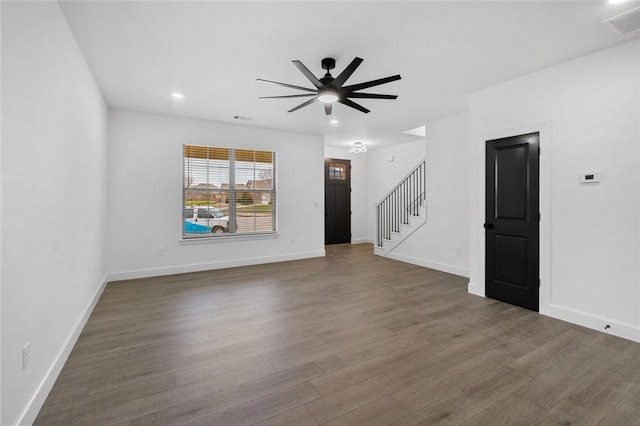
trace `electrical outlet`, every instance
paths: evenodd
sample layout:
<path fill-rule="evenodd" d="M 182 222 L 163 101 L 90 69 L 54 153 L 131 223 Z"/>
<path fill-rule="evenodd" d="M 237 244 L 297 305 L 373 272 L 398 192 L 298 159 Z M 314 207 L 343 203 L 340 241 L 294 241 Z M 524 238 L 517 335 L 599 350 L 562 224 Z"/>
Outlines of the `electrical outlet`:
<path fill-rule="evenodd" d="M 164 247 L 160 247 L 159 250 L 159 255 L 162 256 L 165 254 L 165 249 Z"/>
<path fill-rule="evenodd" d="M 24 371 L 28 368 L 30 361 L 30 343 L 26 343 L 23 348 L 22 351 L 22 365 Z"/>

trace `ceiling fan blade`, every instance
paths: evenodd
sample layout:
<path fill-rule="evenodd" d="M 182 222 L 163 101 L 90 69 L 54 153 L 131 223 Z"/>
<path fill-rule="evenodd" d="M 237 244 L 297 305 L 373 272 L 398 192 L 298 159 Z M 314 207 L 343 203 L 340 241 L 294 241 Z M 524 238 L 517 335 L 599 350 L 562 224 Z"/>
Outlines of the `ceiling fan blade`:
<path fill-rule="evenodd" d="M 345 95 L 349 98 L 355 98 L 376 99 L 397 99 L 397 95 L 376 94 L 366 93 L 352 93 Z"/>
<path fill-rule="evenodd" d="M 332 103 L 325 103 L 324 106 L 325 114 L 328 116 L 332 114 Z"/>
<path fill-rule="evenodd" d="M 364 89 L 383 84 L 387 83 L 401 79 L 401 75 L 396 75 L 387 77 L 370 81 L 352 85 L 343 87 L 344 90 L 353 91 Z"/>
<path fill-rule="evenodd" d="M 282 86 L 295 89 L 311 92 L 316 92 L 316 89 L 312 89 L 300 86 L 293 85 L 269 80 L 262 79 L 258 79 L 255 81 L 265 82 Z"/>
<path fill-rule="evenodd" d="M 316 88 L 321 88 L 325 86 L 320 82 L 318 78 L 314 76 L 312 72 L 303 64 L 298 60 L 292 60 L 293 64 L 303 73 Z"/>
<path fill-rule="evenodd" d="M 298 110 L 304 107 L 309 105 L 317 100 L 317 96 L 313 97 L 315 98 L 310 99 L 299 105 L 295 107 L 288 111 L 290 113 Z"/>
<path fill-rule="evenodd" d="M 309 93 L 307 94 L 290 95 L 274 96 L 269 96 L 259 97 L 259 99 L 269 99 L 288 98 L 294 98 L 303 97 L 316 96 L 316 94 L 314 93 Z"/>
<path fill-rule="evenodd" d="M 330 85 L 339 89 L 353 73 L 359 66 L 363 61 L 363 59 L 356 57 L 333 81 Z"/>
<path fill-rule="evenodd" d="M 364 113 L 368 113 L 371 111 L 364 107 L 350 100 L 345 98 L 346 99 L 340 99 L 338 102 L 358 110 Z"/>

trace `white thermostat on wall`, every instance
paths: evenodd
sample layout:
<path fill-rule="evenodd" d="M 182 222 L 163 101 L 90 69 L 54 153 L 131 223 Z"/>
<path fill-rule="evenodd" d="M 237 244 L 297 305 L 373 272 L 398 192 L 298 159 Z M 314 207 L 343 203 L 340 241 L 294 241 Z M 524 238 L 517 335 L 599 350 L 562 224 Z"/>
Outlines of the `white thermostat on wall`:
<path fill-rule="evenodd" d="M 580 184 L 584 184 L 599 183 L 600 181 L 600 172 L 584 172 L 580 174 L 579 180 Z"/>

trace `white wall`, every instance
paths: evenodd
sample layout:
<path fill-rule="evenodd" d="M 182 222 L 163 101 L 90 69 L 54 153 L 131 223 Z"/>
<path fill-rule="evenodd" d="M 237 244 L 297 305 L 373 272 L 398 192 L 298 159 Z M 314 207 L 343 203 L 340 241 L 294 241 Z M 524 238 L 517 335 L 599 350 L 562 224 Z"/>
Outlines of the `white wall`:
<path fill-rule="evenodd" d="M 425 159 L 425 142 L 423 138 L 415 141 L 374 150 L 367 153 L 368 159 L 369 180 L 368 203 L 367 209 L 369 216 L 369 234 L 372 241 L 374 240 L 376 233 L 376 206 L 388 192 L 392 190 L 408 173 Z"/>
<path fill-rule="evenodd" d="M 470 95 L 470 163 L 471 167 L 470 224 L 470 292 L 484 294 L 484 151 L 484 140 L 537 130 L 541 132 L 541 272 L 540 311 L 545 314 L 601 330 L 610 323 L 610 333 L 640 341 L 640 272 L 638 264 L 640 241 L 640 119 L 640 42 L 636 41 L 580 58 Z M 578 174 L 586 171 L 601 171 L 603 179 L 599 185 L 578 185 Z"/>
<path fill-rule="evenodd" d="M 361 153 L 357 154 L 351 153 L 346 149 L 334 147 L 325 147 L 324 154 L 327 158 L 343 159 L 350 160 L 352 168 L 351 171 L 351 208 L 352 212 L 351 227 L 352 238 L 351 240 L 353 244 L 364 243 L 372 243 L 373 240 L 369 233 L 368 192 L 368 153 Z"/>
<path fill-rule="evenodd" d="M 468 113 L 462 113 L 431 122 L 426 125 L 426 145 L 424 157 L 426 161 L 426 182 L 427 222 L 412 234 L 390 253 L 390 257 L 415 264 L 468 277 L 468 249 L 469 243 L 468 234 Z"/>
<path fill-rule="evenodd" d="M 1 202 L 2 198 L 0 195 L 0 297 L 2 293 L 2 261 L 1 263 L 2 255 L 2 204 Z M 0 335 L 0 423 L 2 420 L 2 367 L 1 361 L 2 347 L 2 340 Z M 2 5 L 0 2 L 0 82 L 2 81 L 2 45 L 1 41 L 2 35 Z M 0 102 L 0 154 L 2 151 L 2 102 Z M 0 333 L 2 329 L 2 309 L 1 297 L 0 300 Z M 0 157 L 0 189 L 1 187 L 2 178 L 1 156 Z M 0 100 L 2 99 L 2 86 L 0 83 Z"/>
<path fill-rule="evenodd" d="M 294 259 L 324 255 L 324 230 L 323 141 L 322 137 L 234 125 L 110 109 L 109 120 L 109 272 L 112 280 L 201 270 Z M 277 185 L 278 236 L 265 238 L 226 239 L 209 242 L 182 242 L 182 147 L 184 143 L 277 151 L 278 158 Z M 160 256 L 161 246 L 165 252 Z"/>
<path fill-rule="evenodd" d="M 2 295 L 2 425 L 31 424 L 60 370 L 101 290 L 106 271 L 105 243 L 106 239 L 106 106 L 57 2 L 2 2 L 2 188 Z M 22 370 L 22 348 L 28 341 L 31 345 L 31 361 L 27 370 Z"/>

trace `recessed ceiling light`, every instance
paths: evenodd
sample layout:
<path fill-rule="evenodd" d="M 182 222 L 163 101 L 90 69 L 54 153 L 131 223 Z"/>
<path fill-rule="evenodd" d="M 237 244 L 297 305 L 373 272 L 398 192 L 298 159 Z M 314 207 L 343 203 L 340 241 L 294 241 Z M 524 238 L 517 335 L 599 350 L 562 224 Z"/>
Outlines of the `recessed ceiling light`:
<path fill-rule="evenodd" d="M 171 98 L 179 100 L 184 99 L 184 95 L 181 93 L 175 92 L 171 94 Z"/>
<path fill-rule="evenodd" d="M 335 124 L 334 125 L 339 123 L 340 122 L 336 119 L 332 119 L 329 121 L 331 124 Z"/>

